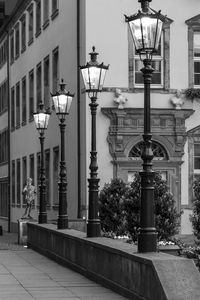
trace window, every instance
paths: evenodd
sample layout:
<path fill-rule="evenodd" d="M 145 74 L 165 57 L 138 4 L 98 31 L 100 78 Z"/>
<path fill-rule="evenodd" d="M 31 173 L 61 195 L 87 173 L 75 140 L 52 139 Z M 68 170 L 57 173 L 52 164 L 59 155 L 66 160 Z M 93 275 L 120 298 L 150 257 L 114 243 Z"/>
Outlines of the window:
<path fill-rule="evenodd" d="M 21 201 L 21 179 L 20 181 L 21 177 L 21 172 L 20 167 L 21 169 L 20 159 L 17 159 L 17 179 L 16 177 L 17 183 L 16 181 L 17 187 L 17 204 L 20 205 Z"/>
<path fill-rule="evenodd" d="M 47 109 L 49 106 L 50 91 L 49 88 L 49 56 L 47 56 L 44 60 L 44 105 Z"/>
<path fill-rule="evenodd" d="M 8 84 L 6 80 L 0 87 L 0 113 L 4 112 L 7 108 L 8 103 L 7 102 L 8 97 L 7 92 L 7 84 Z"/>
<path fill-rule="evenodd" d="M 200 176 L 200 143 L 194 143 L 194 177 Z"/>
<path fill-rule="evenodd" d="M 27 159 L 28 158 L 24 157 L 22 159 L 22 182 L 23 188 L 22 186 L 23 190 L 26 184 L 27 178 Z M 23 204 L 26 204 L 25 194 L 24 196 L 23 194 Z"/>
<path fill-rule="evenodd" d="M 162 36 L 160 41 L 159 48 L 157 53 L 153 55 L 152 66 L 154 69 L 151 86 L 154 87 L 162 87 L 163 85 L 163 36 Z M 139 55 L 134 55 L 134 67 L 135 73 L 134 80 L 135 78 L 134 86 L 137 87 L 144 87 L 144 83 L 143 74 L 141 71 L 141 70 L 143 67 L 143 63 L 140 59 Z"/>
<path fill-rule="evenodd" d="M 19 128 L 20 126 L 20 85 L 19 81 L 16 85 L 16 128 Z"/>
<path fill-rule="evenodd" d="M 52 16 L 51 14 L 52 21 L 58 14 L 58 0 L 52 0 Z"/>
<path fill-rule="evenodd" d="M 0 182 L 0 213 L 2 217 L 8 217 L 8 181 L 6 177 L 5 179 L 1 179 Z"/>
<path fill-rule="evenodd" d="M 8 161 L 8 131 L 7 129 L 3 131 L 0 134 L 0 163 L 4 163 Z"/>
<path fill-rule="evenodd" d="M 22 125 L 25 125 L 26 123 L 26 117 L 27 119 L 26 110 L 26 75 L 22 80 Z"/>
<path fill-rule="evenodd" d="M 21 17 L 21 52 L 24 52 L 26 48 L 26 15 L 23 15 L 22 19 Z"/>
<path fill-rule="evenodd" d="M 32 69 L 29 73 L 29 121 L 32 121 L 33 120 L 34 106 L 34 72 Z"/>
<path fill-rule="evenodd" d="M 29 46 L 33 41 L 33 5 L 32 3 L 28 9 L 29 19 L 28 23 L 29 21 L 29 32 L 28 30 L 29 36 L 28 35 L 29 40 Z"/>
<path fill-rule="evenodd" d="M 15 128 L 15 89 L 13 86 L 11 89 L 11 130 L 14 130 Z"/>
<path fill-rule="evenodd" d="M 42 77 L 42 73 L 41 64 L 40 62 L 37 66 L 36 74 L 37 80 L 36 84 L 37 96 L 37 108 L 39 108 L 39 105 L 42 100 L 42 81 L 41 83 Z"/>
<path fill-rule="evenodd" d="M 14 61 L 14 31 L 12 31 L 10 37 L 10 60 L 12 64 Z"/>
<path fill-rule="evenodd" d="M 200 88 L 200 32 L 194 32 L 194 87 Z"/>
<path fill-rule="evenodd" d="M 15 160 L 12 160 L 12 204 L 15 204 Z"/>
<path fill-rule="evenodd" d="M 165 150 L 159 143 L 152 141 L 152 150 L 154 157 L 153 159 L 156 160 L 167 160 L 167 154 Z M 140 160 L 143 148 L 144 142 L 142 141 L 138 143 L 130 150 L 129 157 L 135 160 Z"/>
<path fill-rule="evenodd" d="M 15 28 L 15 58 L 17 59 L 19 56 L 20 49 L 20 45 L 19 30 L 19 23 L 18 23 Z"/>
<path fill-rule="evenodd" d="M 34 178 L 35 174 L 34 161 L 34 154 L 31 154 L 29 157 L 29 177 L 32 178 L 32 183 L 34 186 Z"/>
<path fill-rule="evenodd" d="M 53 203 L 54 205 L 58 205 L 58 183 L 59 179 L 58 175 L 59 165 L 59 147 L 55 147 L 54 149 L 53 147 Z"/>
<path fill-rule="evenodd" d="M 189 73 L 188 75 L 189 81 L 188 83 L 189 87 L 200 88 L 200 14 L 190 19 L 185 22 L 188 26 L 188 69 Z"/>
<path fill-rule="evenodd" d="M 50 151 L 49 149 L 45 151 L 45 169 L 46 185 L 46 202 L 49 206 L 50 202 Z"/>
<path fill-rule="evenodd" d="M 59 51 L 58 47 L 54 49 L 52 53 L 52 84 L 53 92 L 54 94 L 57 90 L 57 88 L 59 77 Z"/>
<path fill-rule="evenodd" d="M 165 90 L 170 88 L 169 68 L 170 40 L 170 25 L 173 21 L 169 18 L 165 18 L 165 22 L 163 25 L 163 30 L 160 42 L 159 49 L 157 54 L 153 55 L 152 66 L 155 70 L 152 77 L 152 87 L 155 88 L 165 89 Z M 143 64 L 140 59 L 139 55 L 136 54 L 135 51 L 130 30 L 128 35 L 129 55 L 129 88 L 133 89 L 134 88 L 143 88 L 144 84 L 143 75 L 141 71 L 140 71 L 143 66 Z"/>
<path fill-rule="evenodd" d="M 49 24 L 49 0 L 43 0 L 43 29 L 45 29 Z"/>
<path fill-rule="evenodd" d="M 41 2 L 40 0 L 36 0 L 36 31 L 35 36 L 37 37 L 41 32 Z"/>

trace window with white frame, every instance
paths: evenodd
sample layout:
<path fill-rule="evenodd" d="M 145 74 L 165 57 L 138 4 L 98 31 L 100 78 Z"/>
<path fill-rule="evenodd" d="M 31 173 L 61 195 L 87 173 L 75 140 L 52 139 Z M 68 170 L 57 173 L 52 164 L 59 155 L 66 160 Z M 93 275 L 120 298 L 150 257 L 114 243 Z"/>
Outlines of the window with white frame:
<path fill-rule="evenodd" d="M 194 63 L 194 87 L 200 88 L 200 31 L 198 32 L 194 32 Z"/>
<path fill-rule="evenodd" d="M 200 175 L 200 143 L 194 143 L 194 177 L 199 177 Z"/>
<path fill-rule="evenodd" d="M 158 51 L 157 53 L 153 55 L 152 66 L 154 69 L 153 75 L 152 78 L 152 87 L 159 87 L 157 88 L 163 87 L 163 37 L 162 35 L 159 46 Z M 137 87 L 144 87 L 144 83 L 143 74 L 140 70 L 144 67 L 139 55 L 135 54 L 134 57 L 134 70 L 135 74 L 134 79 L 134 86 Z"/>
<path fill-rule="evenodd" d="M 165 23 L 163 24 L 163 28 L 159 48 L 157 54 L 153 54 L 152 66 L 154 70 L 152 78 L 152 87 L 160 89 L 169 90 L 170 88 L 170 74 L 169 70 L 170 62 L 170 26 L 173 21 L 169 18 L 165 17 Z M 144 82 L 143 75 L 140 68 L 143 68 L 143 64 L 139 56 L 135 52 L 135 51 L 130 30 L 128 35 L 129 63 L 129 88 L 133 89 L 138 88 L 144 88 Z"/>

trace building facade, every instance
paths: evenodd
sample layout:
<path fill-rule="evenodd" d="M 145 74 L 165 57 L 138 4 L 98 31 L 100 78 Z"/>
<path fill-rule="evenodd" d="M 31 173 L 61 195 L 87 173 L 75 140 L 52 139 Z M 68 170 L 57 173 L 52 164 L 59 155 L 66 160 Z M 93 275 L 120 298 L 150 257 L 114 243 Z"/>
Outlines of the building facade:
<path fill-rule="evenodd" d="M 66 156 L 68 191 L 68 214 L 70 219 L 87 218 L 88 181 L 89 173 L 91 120 L 88 97 L 84 92 L 79 67 L 89 60 L 88 54 L 94 45 L 99 53 L 98 60 L 110 65 L 106 78 L 103 92 L 99 95 L 97 115 L 97 143 L 100 189 L 114 177 L 119 177 L 128 182 L 132 180 L 135 173 L 141 169 L 140 154 L 143 129 L 143 79 L 141 71 L 142 63 L 138 55 L 136 55 L 130 33 L 123 14 L 132 15 L 140 9 L 140 3 L 129 0 L 35 0 L 19 1 L 11 17 L 3 26 L 0 36 L 0 50 L 5 41 L 8 46 L 5 62 L 0 74 L 0 89 L 7 94 L 7 101 L 2 95 L 2 108 L 5 104 L 4 113 L 0 115 L 0 122 L 2 130 L 2 146 L 7 145 L 0 153 L 7 164 L 7 168 L 4 172 L 4 161 L 0 166 L 2 182 L 7 178 L 8 184 L 7 217 L 11 230 L 16 230 L 17 220 L 22 216 L 25 203 L 21 192 L 28 176 L 32 177 L 35 185 L 39 185 L 40 146 L 37 132 L 33 120 L 33 115 L 41 100 L 47 108 L 52 106 L 50 93 L 58 89 L 58 83 L 62 77 L 66 82 L 68 90 L 75 94 L 70 113 L 66 121 Z M 192 208 L 193 194 L 192 186 L 195 178 L 200 174 L 200 158 L 199 117 L 200 105 L 198 95 L 200 87 L 200 13 L 200 5 L 198 0 L 178 0 L 174 2 L 161 3 L 157 0 L 153 0 L 150 4 L 152 8 L 166 15 L 158 54 L 153 57 L 154 74 L 151 89 L 151 104 L 152 136 L 154 157 L 153 168 L 162 174 L 175 198 L 178 210 L 183 210 L 181 222 L 181 233 L 191 233 L 192 229 L 189 217 Z M 58 121 L 53 110 L 45 137 L 45 170 L 46 174 L 48 219 L 53 222 L 57 219 L 58 201 L 58 178 L 60 153 L 60 137 Z M 36 200 L 33 212 L 35 219 L 38 214 L 38 203 Z M 190 92 L 194 94 L 193 100 L 188 96 Z M 2 195 L 0 203 L 6 203 Z M 5 212 L 0 210 L 3 219 Z M 181 6 L 181 14 L 177 12 Z"/>

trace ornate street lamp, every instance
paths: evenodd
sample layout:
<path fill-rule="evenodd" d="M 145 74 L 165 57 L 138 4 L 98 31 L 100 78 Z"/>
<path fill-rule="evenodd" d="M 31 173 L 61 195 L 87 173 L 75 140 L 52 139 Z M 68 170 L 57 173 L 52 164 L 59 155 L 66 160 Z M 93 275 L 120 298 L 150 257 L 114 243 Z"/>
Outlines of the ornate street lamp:
<path fill-rule="evenodd" d="M 44 138 L 45 140 L 44 133 L 47 129 L 50 116 L 51 113 L 47 110 L 44 109 L 44 105 L 41 101 L 39 105 L 39 110 L 35 113 L 33 114 L 36 127 L 40 135 L 39 137 L 40 141 L 41 149 L 40 170 L 40 176 L 39 195 L 40 199 L 39 208 L 39 213 L 38 222 L 39 224 L 46 223 L 47 223 L 46 201 L 45 196 L 46 198 L 46 185 L 45 180 L 46 180 L 45 176 L 44 159 Z"/>
<path fill-rule="evenodd" d="M 154 172 L 152 168 L 153 153 L 151 146 L 152 142 L 151 141 L 152 136 L 151 131 L 151 119 L 150 96 L 150 86 L 152 78 L 152 74 L 154 70 L 151 65 L 152 55 L 157 52 L 161 35 L 164 18 L 160 13 L 153 10 L 149 7 L 149 3 L 152 0 L 138 0 L 141 4 L 142 11 L 138 11 L 138 13 L 129 17 L 125 16 L 126 23 L 128 22 L 132 35 L 136 53 L 139 54 L 144 66 L 141 70 L 144 78 L 144 120 L 143 149 L 141 157 L 143 161 L 143 169 L 140 173 L 141 179 L 141 202 L 140 225 L 140 231 L 138 237 L 138 252 L 157 252 L 157 235 L 155 227 L 154 205 Z"/>
<path fill-rule="evenodd" d="M 61 154 L 60 169 L 59 178 L 60 180 L 58 184 L 59 188 L 59 210 L 58 221 L 57 225 L 58 229 L 64 229 L 68 228 L 67 202 L 67 181 L 66 177 L 67 177 L 66 171 L 65 160 L 65 119 L 67 114 L 68 116 L 70 109 L 71 105 L 74 95 L 64 89 L 66 85 L 63 81 L 59 84 L 61 89 L 54 94 L 51 94 L 53 101 L 53 103 L 55 110 L 57 116 L 60 121 L 59 126 L 60 126 L 61 140 Z"/>
<path fill-rule="evenodd" d="M 91 101 L 90 106 L 92 119 L 91 120 L 91 159 L 89 169 L 90 167 L 90 179 L 88 179 L 89 185 L 89 207 L 87 227 L 87 237 L 96 237 L 100 236 L 101 231 L 101 227 L 98 212 L 98 198 L 99 180 L 97 172 L 98 168 L 97 162 L 96 139 L 96 112 L 98 104 L 96 101 L 98 92 L 102 92 L 105 76 L 109 66 L 105 66 L 103 63 L 99 64 L 97 58 L 98 53 L 94 51 L 96 50 L 93 46 L 91 54 L 90 52 L 91 60 L 84 66 L 80 67 L 85 87 L 85 90 L 88 94 Z"/>

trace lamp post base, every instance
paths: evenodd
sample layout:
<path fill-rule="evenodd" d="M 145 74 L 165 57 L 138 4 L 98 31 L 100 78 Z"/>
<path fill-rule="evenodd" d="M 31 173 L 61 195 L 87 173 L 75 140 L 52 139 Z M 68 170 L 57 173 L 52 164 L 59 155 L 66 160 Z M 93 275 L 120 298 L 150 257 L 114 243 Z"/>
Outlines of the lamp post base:
<path fill-rule="evenodd" d="M 58 216 L 57 228 L 60 229 L 67 229 L 68 227 L 68 216 L 64 215 L 65 216 Z"/>
<path fill-rule="evenodd" d="M 101 235 L 101 228 L 100 221 L 98 220 L 88 220 L 87 227 L 87 237 L 100 237 Z"/>
<path fill-rule="evenodd" d="M 139 253 L 152 252 L 157 252 L 157 233 L 155 232 L 140 232 L 138 236 L 138 251 Z"/>

